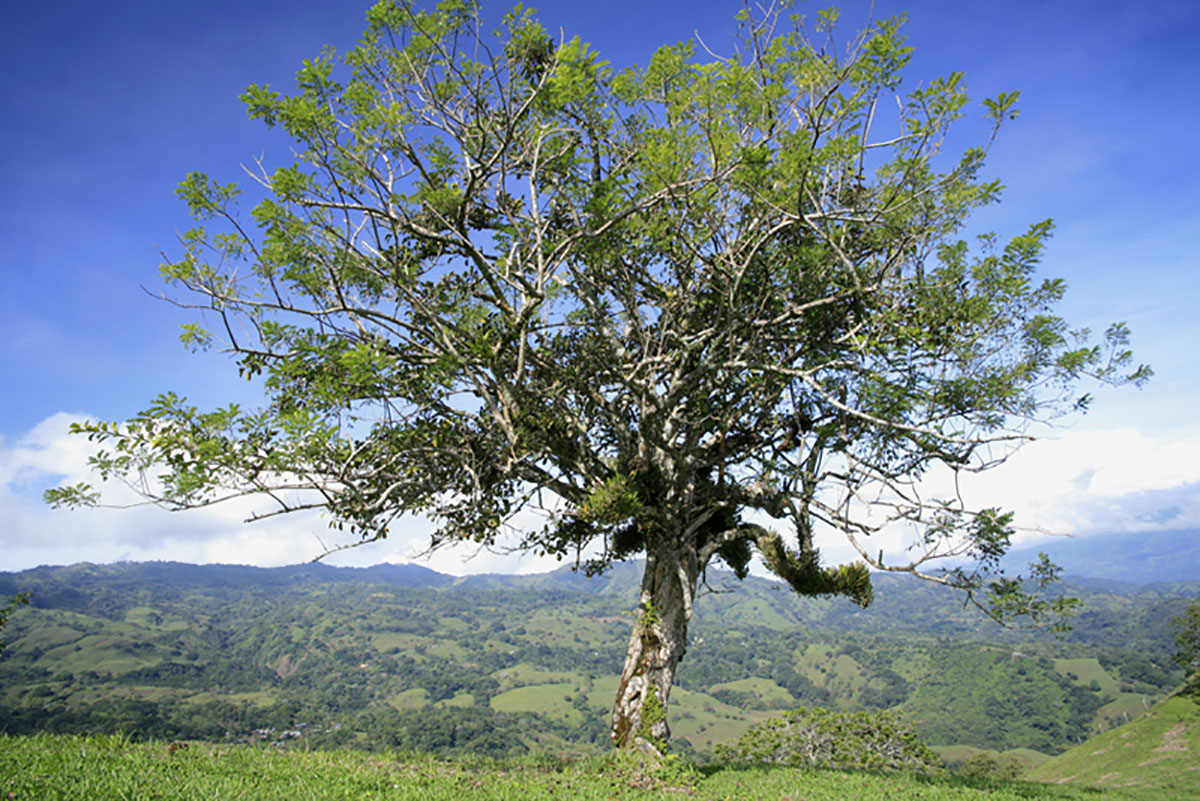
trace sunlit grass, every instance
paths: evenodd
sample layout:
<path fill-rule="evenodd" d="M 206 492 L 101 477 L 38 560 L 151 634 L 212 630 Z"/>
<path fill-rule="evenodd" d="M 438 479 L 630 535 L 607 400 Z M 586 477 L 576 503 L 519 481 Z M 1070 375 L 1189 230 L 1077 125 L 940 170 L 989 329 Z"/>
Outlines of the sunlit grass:
<path fill-rule="evenodd" d="M 1048 786 L 1023 783 L 973 783 L 949 777 L 929 777 L 767 767 L 694 769 L 671 760 L 664 769 L 651 770 L 631 759 L 612 756 L 569 762 L 543 758 L 504 762 L 473 759 L 446 761 L 423 755 L 347 751 L 301 752 L 196 743 L 183 747 L 159 743 L 136 744 L 120 736 L 81 737 L 44 735 L 32 737 L 0 737 L 0 798 L 75 801 L 79 799 L 145 799 L 211 801 L 241 799 L 301 801 L 321 799 L 455 801 L 504 801 L 548 798 L 605 801 L 616 799 L 782 799 L 817 801 L 884 799 L 891 801 L 1012 801 L 1032 799 L 1166 800 L 1162 794 L 1151 796 L 1110 790 L 1104 793 L 1072 786 Z"/>

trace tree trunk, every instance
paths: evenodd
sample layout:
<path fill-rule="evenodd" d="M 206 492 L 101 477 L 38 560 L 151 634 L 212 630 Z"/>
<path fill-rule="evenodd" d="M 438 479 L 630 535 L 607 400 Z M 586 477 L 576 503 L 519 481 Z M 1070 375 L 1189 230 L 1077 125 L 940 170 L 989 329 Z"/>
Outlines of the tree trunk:
<path fill-rule="evenodd" d="M 619 748 L 652 748 L 661 753 L 671 737 L 665 713 L 676 669 L 686 650 L 687 625 L 692 613 L 692 602 L 699 573 L 698 561 L 696 553 L 662 548 L 648 553 L 637 618 L 631 634 L 613 713 L 612 734 L 614 745 Z"/>

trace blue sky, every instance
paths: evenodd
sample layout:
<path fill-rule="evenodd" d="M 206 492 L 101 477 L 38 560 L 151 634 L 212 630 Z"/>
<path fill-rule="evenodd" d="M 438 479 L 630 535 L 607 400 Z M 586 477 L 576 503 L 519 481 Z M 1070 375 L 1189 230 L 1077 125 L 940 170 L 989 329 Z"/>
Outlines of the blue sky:
<path fill-rule="evenodd" d="M 247 531 L 232 515 L 186 516 L 141 512 L 51 513 L 37 501 L 42 487 L 81 475 L 82 445 L 63 436 L 66 421 L 84 415 L 107 419 L 127 418 L 160 391 L 173 390 L 205 405 L 254 397 L 218 354 L 189 355 L 175 339 L 184 313 L 146 294 L 161 290 L 159 249 L 175 254 L 175 233 L 189 224 L 173 188 L 192 169 L 233 181 L 257 157 L 284 162 L 288 144 L 248 118 L 236 97 L 251 81 L 289 88 L 296 68 L 324 45 L 350 46 L 362 29 L 365 3 L 299 1 L 164 3 L 117 1 L 9 4 L 0 19 L 0 59 L 9 78 L 0 90 L 7 123 L 0 134 L 0 371 L 9 389 L 0 396 L 0 515 L 10 521 L 0 535 L 0 571 L 46 563 L 154 558 L 275 564 L 314 556 L 319 520 L 297 521 Z M 1043 268 L 1071 286 L 1062 310 L 1071 323 L 1101 329 L 1116 319 L 1131 324 L 1138 359 L 1152 364 L 1158 375 L 1145 390 L 1101 390 L 1094 411 L 1014 459 L 1012 468 L 977 490 L 1017 508 L 1026 525 L 1076 533 L 1145 528 L 1200 528 L 1200 358 L 1200 287 L 1195 242 L 1200 240 L 1200 156 L 1197 149 L 1200 7 L 1192 0 L 1154 2 L 998 2 L 877 0 L 877 16 L 908 12 L 907 36 L 916 49 L 907 86 L 961 70 L 975 99 L 1019 88 L 1023 117 L 1001 136 L 988 170 L 1006 183 L 1003 202 L 979 217 L 978 226 L 1008 236 L 1047 216 L 1058 224 Z M 545 26 L 587 39 L 614 66 L 646 62 L 654 47 L 700 34 L 717 51 L 727 42 L 738 4 L 726 2 L 618 2 L 590 4 L 559 1 L 538 3 Z M 382 547 L 348 557 L 357 563 L 405 559 L 421 541 L 417 523 Z M 536 569 L 543 564 L 484 555 L 466 564 L 450 553 L 432 562 L 442 570 Z M 858 28 L 868 18 L 870 3 L 842 3 L 844 29 Z M 484 3 L 497 16 L 506 5 Z M 825 4 L 800 4 L 812 13 Z"/>

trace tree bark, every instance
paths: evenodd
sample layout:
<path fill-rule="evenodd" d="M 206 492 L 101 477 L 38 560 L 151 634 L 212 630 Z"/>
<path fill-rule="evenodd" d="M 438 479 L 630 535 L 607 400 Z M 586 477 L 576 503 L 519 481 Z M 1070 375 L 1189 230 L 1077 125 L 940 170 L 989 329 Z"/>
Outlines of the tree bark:
<path fill-rule="evenodd" d="M 637 617 L 630 639 L 613 713 L 612 734 L 614 745 L 619 748 L 652 748 L 660 753 L 670 740 L 666 709 L 676 669 L 686 650 L 688 622 L 692 614 L 692 604 L 699 573 L 699 562 L 696 552 L 683 549 L 660 548 L 648 552 Z"/>

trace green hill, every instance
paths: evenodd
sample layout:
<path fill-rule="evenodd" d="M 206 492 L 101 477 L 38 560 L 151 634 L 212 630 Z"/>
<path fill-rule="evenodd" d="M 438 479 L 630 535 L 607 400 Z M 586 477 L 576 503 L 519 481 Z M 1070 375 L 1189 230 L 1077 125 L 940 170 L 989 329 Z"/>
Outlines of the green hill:
<path fill-rule="evenodd" d="M 0 596 L 32 591 L 32 604 L 14 613 L 4 633 L 9 646 L 0 662 L 0 733 L 126 731 L 138 738 L 277 742 L 300 748 L 346 745 L 508 756 L 528 751 L 579 754 L 605 750 L 608 717 L 635 604 L 636 565 L 623 565 L 595 581 L 564 570 L 533 576 L 478 576 L 460 580 L 408 565 L 353 569 L 313 565 L 271 569 L 151 563 L 44 568 L 0 575 Z M 753 577 L 731 593 L 711 592 L 699 599 L 688 647 L 669 705 L 677 749 L 703 755 L 766 717 L 798 705 L 845 709 L 891 709 L 905 713 L 931 745 L 1056 753 L 1136 714 L 1179 684 L 1183 672 L 1169 660 L 1169 621 L 1200 587 L 1096 589 L 1085 595 L 1092 621 L 1076 635 L 1095 635 L 1094 642 L 1037 641 L 974 621 L 959 599 L 918 583 L 881 577 L 877 607 L 862 611 L 849 602 L 801 599 Z M 714 570 L 709 583 L 717 588 L 733 579 Z M 1148 616 L 1163 623 L 1133 631 Z"/>
<path fill-rule="evenodd" d="M 1082 784 L 1100 787 L 1146 790 L 1186 798 L 1200 798 L 1200 703 L 1188 697 L 1175 695 L 1161 702 L 1129 723 L 1096 736 L 1031 770 L 1028 777 L 1043 782 Z"/>

